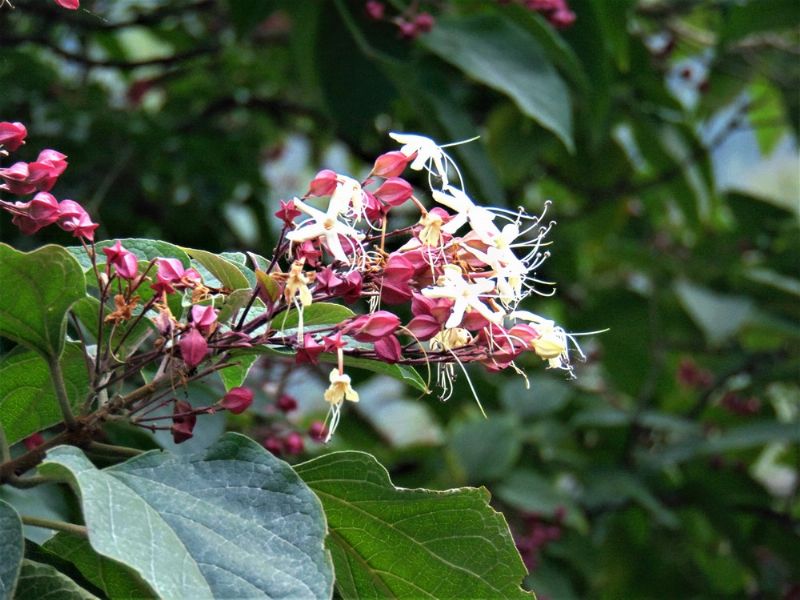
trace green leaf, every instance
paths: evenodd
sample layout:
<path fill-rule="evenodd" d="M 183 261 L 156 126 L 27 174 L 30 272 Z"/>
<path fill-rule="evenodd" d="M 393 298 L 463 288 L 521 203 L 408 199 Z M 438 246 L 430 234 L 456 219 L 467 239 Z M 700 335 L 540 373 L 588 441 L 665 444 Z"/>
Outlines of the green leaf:
<path fill-rule="evenodd" d="M 780 423 L 773 421 L 763 421 L 732 428 L 720 434 L 706 439 L 702 438 L 689 439 L 671 445 L 660 451 L 653 453 L 642 453 L 642 458 L 659 466 L 670 465 L 702 456 L 718 455 L 723 453 L 741 451 L 773 443 L 800 444 L 800 426 L 796 423 Z"/>
<path fill-rule="evenodd" d="M 727 13 L 725 21 L 721 29 L 720 35 L 722 44 L 729 44 L 753 34 L 771 30 L 781 30 L 793 28 L 800 24 L 800 5 L 794 0 L 750 0 L 749 2 L 733 5 Z"/>
<path fill-rule="evenodd" d="M 28 253 L 20 252 L 0 242 L 0 278 L 4 292 L 0 296 L 0 335 L 31 348 L 46 357 L 58 357 L 63 349 L 66 327 L 66 313 L 72 304 L 86 295 L 85 278 L 80 266 L 63 247 L 49 245 Z"/>
<path fill-rule="evenodd" d="M 525 30 L 513 23 L 496 15 L 478 15 L 476 16 L 441 18 L 430 33 L 420 38 L 421 43 L 444 60 L 453 64 L 473 78 L 509 96 L 524 113 L 555 134 L 569 150 L 573 151 L 571 103 L 567 88 L 536 39 Z"/>
<path fill-rule="evenodd" d="M 745 297 L 720 294 L 686 281 L 680 281 L 675 284 L 675 290 L 679 299 L 686 310 L 705 335 L 706 339 L 713 345 L 719 345 L 737 333 L 752 315 L 754 306 L 752 300 Z"/>
<path fill-rule="evenodd" d="M 182 248 L 187 254 L 210 272 L 221 284 L 224 287 L 231 291 L 247 288 L 252 288 L 255 282 L 251 283 L 245 275 L 243 271 L 244 267 L 218 255 L 202 250 L 187 248 Z"/>
<path fill-rule="evenodd" d="M 5 501 L 18 511 L 28 516 L 68 522 L 80 522 L 80 515 L 74 502 L 73 495 L 66 490 L 62 484 L 56 483 L 46 483 L 30 488 L 16 488 L 9 485 L 0 486 L 0 501 Z M 42 544 L 54 534 L 53 530 L 23 524 L 23 534 L 26 539 L 38 544 Z"/>
<path fill-rule="evenodd" d="M 547 479 L 538 473 L 528 469 L 515 469 L 501 482 L 493 488 L 497 497 L 510 506 L 526 513 L 538 514 L 553 519 L 560 510 L 565 510 L 564 520 L 567 524 L 581 531 L 585 531 L 589 528 L 584 515 L 575 504 L 568 494 L 558 489 Z"/>
<path fill-rule="evenodd" d="M 456 424 L 453 429 L 448 446 L 448 450 L 468 482 L 482 482 L 499 478 L 516 462 L 522 448 L 521 435 L 516 419 L 510 415 L 493 415 L 488 418 L 480 418 Z"/>
<path fill-rule="evenodd" d="M 227 391 L 235 387 L 241 386 L 245 380 L 258 355 L 250 354 L 244 354 L 236 357 L 234 364 L 218 371 L 220 377 Z"/>
<path fill-rule="evenodd" d="M 148 262 L 156 258 L 175 258 L 181 261 L 184 268 L 189 268 L 191 264 L 190 258 L 180 247 L 163 241 L 140 238 L 118 238 L 122 245 L 126 250 L 133 252 L 140 261 Z M 79 261 L 84 270 L 89 270 L 92 266 L 89 258 L 82 246 L 73 246 L 65 248 Z M 115 245 L 117 239 L 103 241 L 96 244 L 98 264 L 106 264 L 106 257 L 101 249 Z"/>
<path fill-rule="evenodd" d="M 390 376 L 412 386 L 418 390 L 425 393 L 430 393 L 425 381 L 415 368 L 406 365 L 390 364 L 380 361 L 362 358 L 345 356 L 344 361 L 345 365 L 363 369 L 373 372 Z M 336 364 L 336 359 L 335 355 L 329 354 L 321 354 L 319 360 Z"/>
<path fill-rule="evenodd" d="M 53 554 L 74 564 L 85 578 L 104 592 L 111 598 L 149 598 L 154 596 L 153 591 L 133 572 L 121 564 L 98 554 L 91 546 L 88 539 L 75 535 L 62 532 L 54 536 L 43 544 L 43 548 Z"/>
<path fill-rule="evenodd" d="M 144 317 L 136 322 L 130 321 L 121 323 L 114 327 L 104 327 L 103 334 L 104 343 L 111 342 L 112 350 L 120 349 L 115 353 L 116 358 L 124 359 L 134 353 L 150 334 L 155 331 L 155 327 L 149 318 Z M 100 303 L 98 299 L 91 296 L 87 296 L 73 305 L 72 311 L 86 328 L 94 340 L 96 335 L 98 323 Z M 107 307 L 105 314 L 109 314 L 111 309 Z"/>
<path fill-rule="evenodd" d="M 50 565 L 25 559 L 22 563 L 22 567 L 18 580 L 15 598 L 20 600 L 50 598 L 57 600 L 97 600 L 97 597 L 80 586 L 67 576 Z"/>
<path fill-rule="evenodd" d="M 385 468 L 369 454 L 353 451 L 332 453 L 296 466 L 296 470 L 321 499 L 327 516 L 330 533 L 328 543 L 333 555 L 338 592 L 345 598 L 532 598 L 519 587 L 526 570 L 518 554 L 504 518 L 489 506 L 489 492 L 484 489 L 463 488 L 440 492 L 422 489 L 395 488 Z"/>
<path fill-rule="evenodd" d="M 22 523 L 15 509 L 4 501 L 0 499 L 0 598 L 5 599 L 13 596 L 23 557 L 24 545 Z"/>
<path fill-rule="evenodd" d="M 332 576 L 329 559 L 323 544 L 326 523 L 318 501 L 290 467 L 244 436 L 228 433 L 204 453 L 184 456 L 152 451 L 105 470 L 97 470 L 78 448 L 64 446 L 51 450 L 40 469 L 43 474 L 65 478 L 79 491 L 90 543 L 99 554 L 118 561 L 137 571 L 159 596 L 190 598 L 231 597 L 263 598 L 288 597 L 327 597 L 331 594 Z"/>
<path fill-rule="evenodd" d="M 50 370 L 46 361 L 38 353 L 20 348 L 0 357 L 0 425 L 5 430 L 9 443 L 14 443 L 32 434 L 62 421 L 63 417 L 54 390 Z M 82 349 L 79 343 L 69 342 L 59 360 L 70 404 L 74 409 L 86 398 L 89 382 L 87 368 Z"/>
<path fill-rule="evenodd" d="M 303 321 L 304 327 L 338 324 L 344 320 L 354 316 L 355 314 L 352 310 L 342 305 L 332 303 L 318 302 L 305 307 L 303 311 Z M 273 326 L 280 328 L 281 330 L 294 329 L 299 326 L 299 314 L 296 309 L 292 309 L 283 314 L 276 315 L 273 321 Z"/>

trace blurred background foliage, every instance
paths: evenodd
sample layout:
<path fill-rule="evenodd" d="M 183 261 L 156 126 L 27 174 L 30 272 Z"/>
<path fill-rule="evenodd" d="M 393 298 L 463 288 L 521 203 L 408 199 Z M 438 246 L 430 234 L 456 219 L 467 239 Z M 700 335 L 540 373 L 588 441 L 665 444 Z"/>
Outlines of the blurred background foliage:
<path fill-rule="evenodd" d="M 588 357 L 572 382 L 530 360 L 530 390 L 520 377 L 471 372 L 490 419 L 483 420 L 465 387 L 446 404 L 415 394 L 392 380 L 363 377 L 361 403 L 347 414 L 332 447 L 362 449 L 378 456 L 401 486 L 486 485 L 509 521 L 531 573 L 525 583 L 543 598 L 800 597 L 800 301 L 800 184 L 797 141 L 800 122 L 800 4 L 795 0 L 569 0 L 575 23 L 558 30 L 548 21 L 547 2 L 387 2 L 382 18 L 364 1 L 85 0 L 80 11 L 68 12 L 45 0 L 17 0 L 0 9 L 0 118 L 29 124 L 29 143 L 16 156 L 29 160 L 44 145 L 69 154 L 70 166 L 54 192 L 81 201 L 101 224 L 100 237 L 151 237 L 215 251 L 251 249 L 266 255 L 274 242 L 277 200 L 304 193 L 309 179 L 321 167 L 363 176 L 378 153 L 394 148 L 387 131 L 414 131 L 444 142 L 480 136 L 478 141 L 454 148 L 471 195 L 480 202 L 539 211 L 552 198 L 552 256 L 541 275 L 559 283 L 556 297 L 531 300 L 525 308 L 551 316 L 571 331 L 610 330 L 580 339 Z M 226 425 L 265 438 L 278 435 L 270 424 L 277 392 L 291 393 L 301 404 L 289 419 L 299 432 L 320 415 L 322 382 L 279 365 L 259 364 L 248 381 L 262 390 L 257 410 Z M 47 241 L 72 243 L 55 231 L 24 240 L 5 221 L 1 238 L 24 248 Z M 403 28 L 429 11 L 435 20 L 429 33 Z M 206 441 L 220 434 L 222 421 L 208 419 Z M 307 440 L 305 455 L 329 451 Z"/>

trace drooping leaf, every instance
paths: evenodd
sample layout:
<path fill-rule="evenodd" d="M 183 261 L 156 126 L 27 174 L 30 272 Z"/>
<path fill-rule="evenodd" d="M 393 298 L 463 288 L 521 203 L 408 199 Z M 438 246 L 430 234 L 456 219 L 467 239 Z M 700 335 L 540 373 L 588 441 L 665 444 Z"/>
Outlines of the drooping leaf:
<path fill-rule="evenodd" d="M 379 375 L 358 386 L 359 400 L 354 407 L 392 447 L 401 448 L 416 446 L 435 446 L 441 444 L 444 438 L 442 430 L 431 410 L 429 405 L 422 401 L 409 399 L 407 389 L 399 380 Z"/>
<path fill-rule="evenodd" d="M 22 568 L 19 575 L 15 598 L 20 600 L 46 598 L 54 598 L 58 600 L 98 600 L 96 596 L 80 586 L 74 581 L 51 565 L 25 559 L 22 563 Z"/>
<path fill-rule="evenodd" d="M 476 15 L 478 16 L 442 18 L 430 33 L 421 38 L 421 43 L 444 60 L 455 65 L 471 77 L 509 96 L 524 113 L 555 134 L 569 150 L 573 150 L 571 103 L 567 88 L 536 39 L 525 30 L 497 15 Z"/>
<path fill-rule="evenodd" d="M 40 470 L 46 474 L 66 478 L 79 492 L 93 550 L 135 570 L 159 596 L 191 598 L 228 597 L 268 598 L 284 597 L 328 597 L 332 584 L 330 561 L 323 544 L 326 523 L 317 499 L 289 467 L 243 435 L 228 433 L 202 454 L 177 456 L 155 450 L 103 471 L 95 468 L 77 447 L 59 447 L 50 451 Z"/>
<path fill-rule="evenodd" d="M 485 489 L 464 488 L 440 492 L 428 490 L 395 488 L 386 470 L 369 454 L 353 451 L 332 453 L 297 466 L 296 470 L 321 499 L 327 516 L 330 533 L 328 543 L 333 555 L 339 593 L 346 598 L 532 598 L 519 587 L 526 570 L 517 552 L 504 518 L 488 505 L 489 495 Z"/>
<path fill-rule="evenodd" d="M 98 554 L 91 546 L 88 539 L 64 532 L 60 532 L 43 544 L 43 548 L 49 552 L 72 563 L 86 579 L 102 590 L 112 599 L 137 598 L 148 598 L 153 596 L 152 590 L 131 570 L 119 563 Z"/>
<path fill-rule="evenodd" d="M 20 252 L 0 242 L 0 279 L 4 290 L 0 297 L 0 335 L 8 338 L 38 352 L 45 357 L 59 357 L 63 348 L 66 326 L 66 314 L 71 305 L 86 295 L 86 285 L 84 275 L 77 261 L 62 247 L 49 245 L 28 253 Z"/>
<path fill-rule="evenodd" d="M 521 433 L 515 418 L 510 415 L 492 415 L 491 418 L 478 418 L 457 423 L 453 428 L 447 450 L 461 470 L 466 481 L 472 483 L 482 482 L 499 478 L 514 464 L 521 450 Z"/>
<path fill-rule="evenodd" d="M 182 248 L 186 253 L 206 269 L 220 282 L 222 286 L 232 291 L 247 288 L 252 288 L 255 283 L 254 274 L 250 272 L 253 278 L 252 283 L 244 273 L 246 267 L 237 264 L 223 257 L 204 250 L 193 249 L 189 248 Z"/>
<path fill-rule="evenodd" d="M 14 508 L 4 501 L 0 499 L 0 559 L 0 599 L 5 599 L 13 597 L 21 564 L 23 559 L 24 547 L 22 524 L 19 516 Z"/>
<path fill-rule="evenodd" d="M 62 421 L 62 415 L 58 405 L 48 364 L 37 352 L 20 349 L 0 357 L 0 425 L 5 430 L 9 443 L 14 443 L 32 434 Z M 80 343 L 68 342 L 59 360 L 68 397 L 72 406 L 76 407 L 86 398 L 89 382 L 87 368 Z"/>
<path fill-rule="evenodd" d="M 737 333 L 752 315 L 754 306 L 750 298 L 720 294 L 686 281 L 680 281 L 674 286 L 678 297 L 686 310 L 705 335 L 708 341 L 712 344 L 718 345 Z"/>

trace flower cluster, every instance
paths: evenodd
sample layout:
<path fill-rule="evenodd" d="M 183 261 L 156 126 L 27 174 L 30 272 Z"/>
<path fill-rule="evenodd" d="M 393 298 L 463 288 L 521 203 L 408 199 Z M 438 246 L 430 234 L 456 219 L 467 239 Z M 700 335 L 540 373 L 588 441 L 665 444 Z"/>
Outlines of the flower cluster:
<path fill-rule="evenodd" d="M 27 202 L 20 201 L 12 202 L 0 200 L 0 207 L 13 215 L 12 221 L 24 234 L 33 234 L 43 227 L 54 224 L 80 238 L 92 241 L 98 224 L 93 222 L 87 212 L 79 203 L 68 199 L 59 201 L 49 192 L 67 167 L 66 156 L 56 150 L 46 149 L 40 152 L 36 160 L 32 162 L 17 162 L 6 168 L 0 168 L 0 190 L 17 196 L 36 195 Z M 20 122 L 0 122 L 0 157 L 17 150 L 24 144 L 28 129 Z"/>
<path fill-rule="evenodd" d="M 569 6 L 567 0 L 515 0 L 521 5 L 531 11 L 541 14 L 554 27 L 558 29 L 564 29 L 569 27 L 574 23 L 576 16 Z M 505 4 L 513 0 L 498 0 L 498 2 Z"/>
<path fill-rule="evenodd" d="M 335 431 L 343 402 L 359 400 L 344 367 L 349 356 L 410 365 L 434 365 L 441 399 L 451 396 L 457 369 L 466 374 L 465 363 L 478 362 L 490 370 L 517 368 L 514 361 L 524 352 L 533 352 L 553 367 L 571 371 L 569 345 L 580 351 L 573 338 L 551 320 L 517 307 L 531 293 L 550 294 L 549 283 L 537 279 L 536 270 L 547 257 L 545 238 L 553 223 L 545 223 L 542 216 L 477 204 L 466 192 L 457 166 L 444 147 L 429 138 L 413 134 L 391 133 L 400 148 L 378 157 L 369 176 L 363 182 L 329 170 L 318 172 L 304 197 L 283 202 L 277 215 L 285 224 L 277 254 L 288 259 L 287 273 L 272 276 L 283 285 L 283 296 L 277 301 L 294 307 L 301 316 L 296 334 L 281 341 L 295 350 L 297 363 L 316 363 L 323 353 L 337 356 L 337 366 L 329 373 L 329 386 L 324 398 L 330 405 L 330 431 Z M 302 314 L 312 303 L 339 299 L 349 305 L 361 297 L 370 310 L 333 326 L 304 328 Z M 403 174 L 406 170 L 423 172 L 433 206 L 427 209 Z M 395 213 L 407 222 L 394 230 L 387 226 Z M 311 205 L 322 198 L 322 206 Z"/>
<path fill-rule="evenodd" d="M 462 373 L 480 406 L 465 364 L 478 362 L 491 372 L 510 368 L 525 376 L 514 362 L 525 352 L 571 374 L 570 346 L 582 356 L 575 340 L 553 321 L 518 307 L 530 294 L 550 295 L 552 285 L 537 278 L 536 271 L 548 256 L 545 239 L 553 224 L 540 215 L 481 205 L 468 195 L 457 166 L 445 147 L 417 134 L 391 133 L 400 148 L 378 156 L 369 175 L 363 180 L 329 170 L 319 171 L 303 196 L 284 201 L 275 215 L 284 223 L 276 246 L 269 260 L 253 256 L 255 284 L 246 303 L 233 299 L 231 288 L 215 287 L 185 258 L 143 256 L 118 241 L 95 246 L 95 225 L 76 201 L 55 199 L 49 192 L 67 164 L 65 155 L 45 149 L 33 163 L 16 163 L 0 170 L 0 191 L 36 195 L 28 202 L 0 202 L 24 234 L 54 223 L 80 238 L 95 275 L 100 310 L 93 335 L 99 344 L 92 357 L 98 392 L 152 364 L 156 381 L 165 382 L 165 389 L 121 407 L 134 424 L 154 430 L 169 429 L 177 443 L 191 437 L 197 416 L 221 410 L 240 413 L 250 406 L 254 395 L 246 388 L 232 388 L 214 405 L 197 407 L 175 397 L 174 389 L 237 364 L 237 355 L 267 351 L 292 356 L 290 366 L 332 361 L 323 398 L 328 405 L 328 417 L 309 435 L 329 439 L 338 426 L 343 404 L 360 400 L 346 367 L 354 359 L 426 368 L 434 376 L 441 400 L 451 397 L 456 377 Z M 20 123 L 0 123 L 0 148 L 15 151 L 25 142 L 26 130 Z M 308 311 L 327 307 L 339 300 L 337 319 L 306 319 Z M 424 196 L 402 175 L 418 171 L 427 189 Z M 290 455 L 302 447 L 281 433 L 277 438 Z M 172 421 L 168 426 L 153 424 L 160 419 Z"/>

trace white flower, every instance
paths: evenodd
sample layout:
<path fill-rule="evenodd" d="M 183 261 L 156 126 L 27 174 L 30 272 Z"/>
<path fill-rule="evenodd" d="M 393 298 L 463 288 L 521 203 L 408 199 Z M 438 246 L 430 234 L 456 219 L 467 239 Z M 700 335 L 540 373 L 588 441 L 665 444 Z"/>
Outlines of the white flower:
<path fill-rule="evenodd" d="M 324 237 L 327 245 L 333 255 L 337 260 L 349 264 L 349 260 L 342 247 L 339 237 L 341 235 L 352 241 L 354 245 L 363 237 L 360 233 L 348 225 L 338 220 L 342 205 L 341 201 L 333 202 L 333 197 L 329 205 L 327 212 L 323 212 L 307 204 L 301 200 L 295 198 L 294 203 L 297 209 L 312 217 L 302 223 L 300 227 L 288 233 L 286 238 L 293 242 L 300 242 Z"/>
<path fill-rule="evenodd" d="M 439 278 L 438 285 L 423 289 L 420 293 L 429 298 L 448 298 L 454 300 L 451 314 L 445 324 L 445 328 L 455 328 L 460 325 L 467 308 L 472 308 L 491 323 L 501 324 L 506 314 L 502 311 L 493 311 L 481 300 L 481 296 L 486 296 L 495 290 L 495 282 L 488 278 L 482 279 L 472 283 L 464 279 L 461 268 L 453 264 L 444 266 L 444 274 Z"/>
<path fill-rule="evenodd" d="M 324 393 L 324 400 L 330 404 L 329 416 L 330 420 L 326 442 L 329 441 L 338 426 L 341 413 L 341 406 L 344 400 L 355 402 L 359 401 L 358 393 L 351 387 L 351 378 L 347 375 L 341 372 L 339 368 L 334 368 L 329 375 L 330 385 Z"/>
<path fill-rule="evenodd" d="M 448 185 L 447 165 L 453 161 L 434 141 L 427 137 L 414 134 L 408 134 L 389 132 L 391 138 L 403 145 L 400 150 L 406 157 L 412 157 L 416 152 L 416 156 L 409 166 L 413 170 L 421 170 L 425 168 L 428 172 L 441 178 L 443 186 Z"/>
<path fill-rule="evenodd" d="M 434 200 L 456 212 L 452 219 L 443 227 L 443 231 L 453 234 L 468 222 L 474 231 L 482 241 L 489 244 L 493 238 L 502 232 L 492 223 L 496 216 L 487 209 L 475 204 L 463 190 L 447 185 L 443 188 L 448 192 L 433 190 L 432 195 Z"/>
<path fill-rule="evenodd" d="M 337 174 L 337 185 L 330 199 L 328 210 L 328 214 L 333 214 L 345 216 L 349 212 L 350 206 L 358 221 L 363 213 L 363 201 L 364 193 L 360 183 L 354 179 L 345 175 Z"/>
<path fill-rule="evenodd" d="M 575 341 L 560 327 L 555 325 L 554 321 L 547 319 L 528 311 L 517 311 L 510 313 L 509 317 L 533 323 L 539 337 L 532 341 L 531 345 L 538 356 L 549 363 L 549 368 L 559 368 L 572 371 L 568 353 L 568 338 L 572 340 L 580 354 L 580 349 Z"/>

